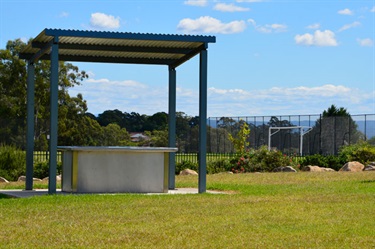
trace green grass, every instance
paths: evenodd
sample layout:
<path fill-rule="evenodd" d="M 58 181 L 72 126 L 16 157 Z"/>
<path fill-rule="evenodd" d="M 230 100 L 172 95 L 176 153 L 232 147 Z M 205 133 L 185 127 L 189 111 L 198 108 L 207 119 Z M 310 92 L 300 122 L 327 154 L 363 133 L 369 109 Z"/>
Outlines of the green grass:
<path fill-rule="evenodd" d="M 24 199 L 0 199 L 0 248 L 162 248 L 375 248 L 375 222 L 374 217 L 375 189 L 375 172 L 348 173 L 338 172 L 325 172 L 323 173 L 275 173 L 253 174 L 220 174 L 207 176 L 207 189 L 226 191 L 227 194 L 171 195 L 147 195 L 129 194 L 107 195 L 65 195 L 41 196 Z M 197 176 L 177 176 L 176 181 L 177 187 L 197 187 Z"/>

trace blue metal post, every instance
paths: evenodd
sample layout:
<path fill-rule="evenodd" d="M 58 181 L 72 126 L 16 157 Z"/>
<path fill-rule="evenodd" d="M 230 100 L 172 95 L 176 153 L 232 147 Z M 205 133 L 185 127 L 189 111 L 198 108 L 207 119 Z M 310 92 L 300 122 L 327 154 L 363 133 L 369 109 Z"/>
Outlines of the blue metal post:
<path fill-rule="evenodd" d="M 199 94 L 199 152 L 198 156 L 199 164 L 199 173 L 198 193 L 202 193 L 206 192 L 206 157 L 207 125 L 206 123 L 207 119 L 207 50 L 202 50 L 200 53 L 200 59 Z"/>
<path fill-rule="evenodd" d="M 169 95 L 168 126 L 168 146 L 171 147 L 176 147 L 176 72 L 175 68 L 171 67 L 169 67 Z M 175 152 L 171 152 L 170 154 L 169 152 L 169 175 L 168 188 L 171 189 L 175 189 Z"/>
<path fill-rule="evenodd" d="M 58 77 L 59 63 L 58 58 L 59 60 L 58 51 L 58 37 L 54 37 L 54 42 L 51 49 L 51 66 L 50 99 L 50 146 L 49 150 L 50 154 L 49 163 L 49 177 L 48 194 L 56 194 L 56 182 L 57 160 L 57 145 L 58 113 Z"/>
<path fill-rule="evenodd" d="M 33 190 L 33 163 L 34 141 L 34 124 L 35 100 L 34 102 L 35 96 L 35 72 L 34 63 L 29 61 L 27 69 L 27 126 L 26 149 L 26 181 L 25 190 Z"/>

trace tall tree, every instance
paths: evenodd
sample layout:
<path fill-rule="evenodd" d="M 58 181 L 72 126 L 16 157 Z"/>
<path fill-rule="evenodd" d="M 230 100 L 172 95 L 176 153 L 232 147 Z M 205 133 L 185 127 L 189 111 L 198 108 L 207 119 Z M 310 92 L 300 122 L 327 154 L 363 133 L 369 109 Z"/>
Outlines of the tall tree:
<path fill-rule="evenodd" d="M 319 120 L 317 120 L 316 124 L 312 131 L 309 135 L 315 136 L 314 135 L 318 134 L 321 136 L 318 142 L 317 139 L 312 140 L 316 143 L 319 142 L 318 144 L 314 144 L 313 147 L 320 148 L 320 153 L 325 154 L 337 154 L 341 146 L 349 144 L 352 144 L 364 139 L 364 134 L 358 130 L 358 126 L 352 118 L 349 112 L 345 108 L 341 107 L 339 108 L 334 105 L 332 105 L 326 109 L 328 110 L 324 110 Z"/>
<path fill-rule="evenodd" d="M 26 61 L 19 59 L 19 52 L 27 45 L 19 39 L 7 42 L 6 50 L 0 50 L 1 61 L 0 62 L 0 119 L 7 120 L 6 127 L 1 127 L 1 135 L 3 141 L 12 143 L 22 147 L 25 143 L 26 109 L 27 102 L 26 97 L 26 75 Z M 89 76 L 84 71 L 80 71 L 78 67 L 70 63 L 61 62 L 59 64 L 59 79 L 58 83 L 59 87 L 58 97 L 59 105 L 59 133 L 68 132 L 63 129 L 71 129 L 70 120 L 84 120 L 83 116 L 87 110 L 86 104 L 81 95 L 72 98 L 68 93 L 68 89 L 76 85 L 79 85 L 82 80 Z M 45 147 L 46 136 L 49 132 L 49 112 L 50 100 L 49 96 L 50 82 L 50 61 L 39 61 L 35 63 L 35 130 L 36 150 L 40 146 Z M 13 127 L 11 131 L 9 127 Z M 75 140 L 73 136 L 71 139 Z"/>

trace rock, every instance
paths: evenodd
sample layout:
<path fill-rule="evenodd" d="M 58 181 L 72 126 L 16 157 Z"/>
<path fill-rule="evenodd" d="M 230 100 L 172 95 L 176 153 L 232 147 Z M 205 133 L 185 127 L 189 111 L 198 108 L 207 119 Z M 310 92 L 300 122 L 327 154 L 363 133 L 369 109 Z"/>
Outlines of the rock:
<path fill-rule="evenodd" d="M 56 181 L 61 181 L 61 175 L 57 175 L 56 177 Z M 48 181 L 49 179 L 49 177 L 46 177 L 41 180 L 45 181 Z"/>
<path fill-rule="evenodd" d="M 275 172 L 297 172 L 293 167 L 289 166 L 284 166 L 286 167 L 281 166 L 281 167 L 276 168 L 272 171 Z"/>
<path fill-rule="evenodd" d="M 0 182 L 9 183 L 9 181 L 2 177 L 0 177 Z"/>
<path fill-rule="evenodd" d="M 313 172 L 320 172 L 324 171 L 320 168 L 322 167 L 309 165 L 307 166 L 306 166 L 301 169 L 302 171 Z"/>
<path fill-rule="evenodd" d="M 199 174 L 195 171 L 190 169 L 185 169 L 181 171 L 180 170 L 180 175 L 197 175 Z"/>
<path fill-rule="evenodd" d="M 313 166 L 309 165 L 304 167 L 303 166 L 302 171 L 311 172 L 321 172 L 334 171 L 336 171 L 331 168 L 327 168 L 318 166 Z"/>
<path fill-rule="evenodd" d="M 26 181 L 26 176 L 20 176 L 18 179 L 18 181 Z M 37 178 L 33 178 L 33 181 L 43 181 L 41 179 Z"/>
<path fill-rule="evenodd" d="M 355 161 L 351 161 L 353 162 L 349 162 L 344 165 L 339 171 L 343 171 L 358 172 L 363 171 L 364 167 L 365 168 L 363 164 L 359 162 Z"/>
<path fill-rule="evenodd" d="M 375 171 L 375 166 L 371 165 L 367 165 L 364 169 L 364 171 Z"/>
<path fill-rule="evenodd" d="M 322 171 L 329 172 L 335 172 L 335 170 L 331 168 L 327 168 L 321 167 Z"/>

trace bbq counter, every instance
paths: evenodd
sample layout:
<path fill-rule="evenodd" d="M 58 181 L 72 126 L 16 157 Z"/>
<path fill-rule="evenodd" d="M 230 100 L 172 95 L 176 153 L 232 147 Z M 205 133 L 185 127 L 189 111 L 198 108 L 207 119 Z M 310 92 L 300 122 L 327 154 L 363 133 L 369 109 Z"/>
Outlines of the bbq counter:
<path fill-rule="evenodd" d="M 92 193 L 164 193 L 168 192 L 168 175 L 169 169 L 168 161 L 170 152 L 176 152 L 178 148 L 158 147 L 89 147 L 61 146 L 57 149 L 62 152 L 62 192 Z"/>

